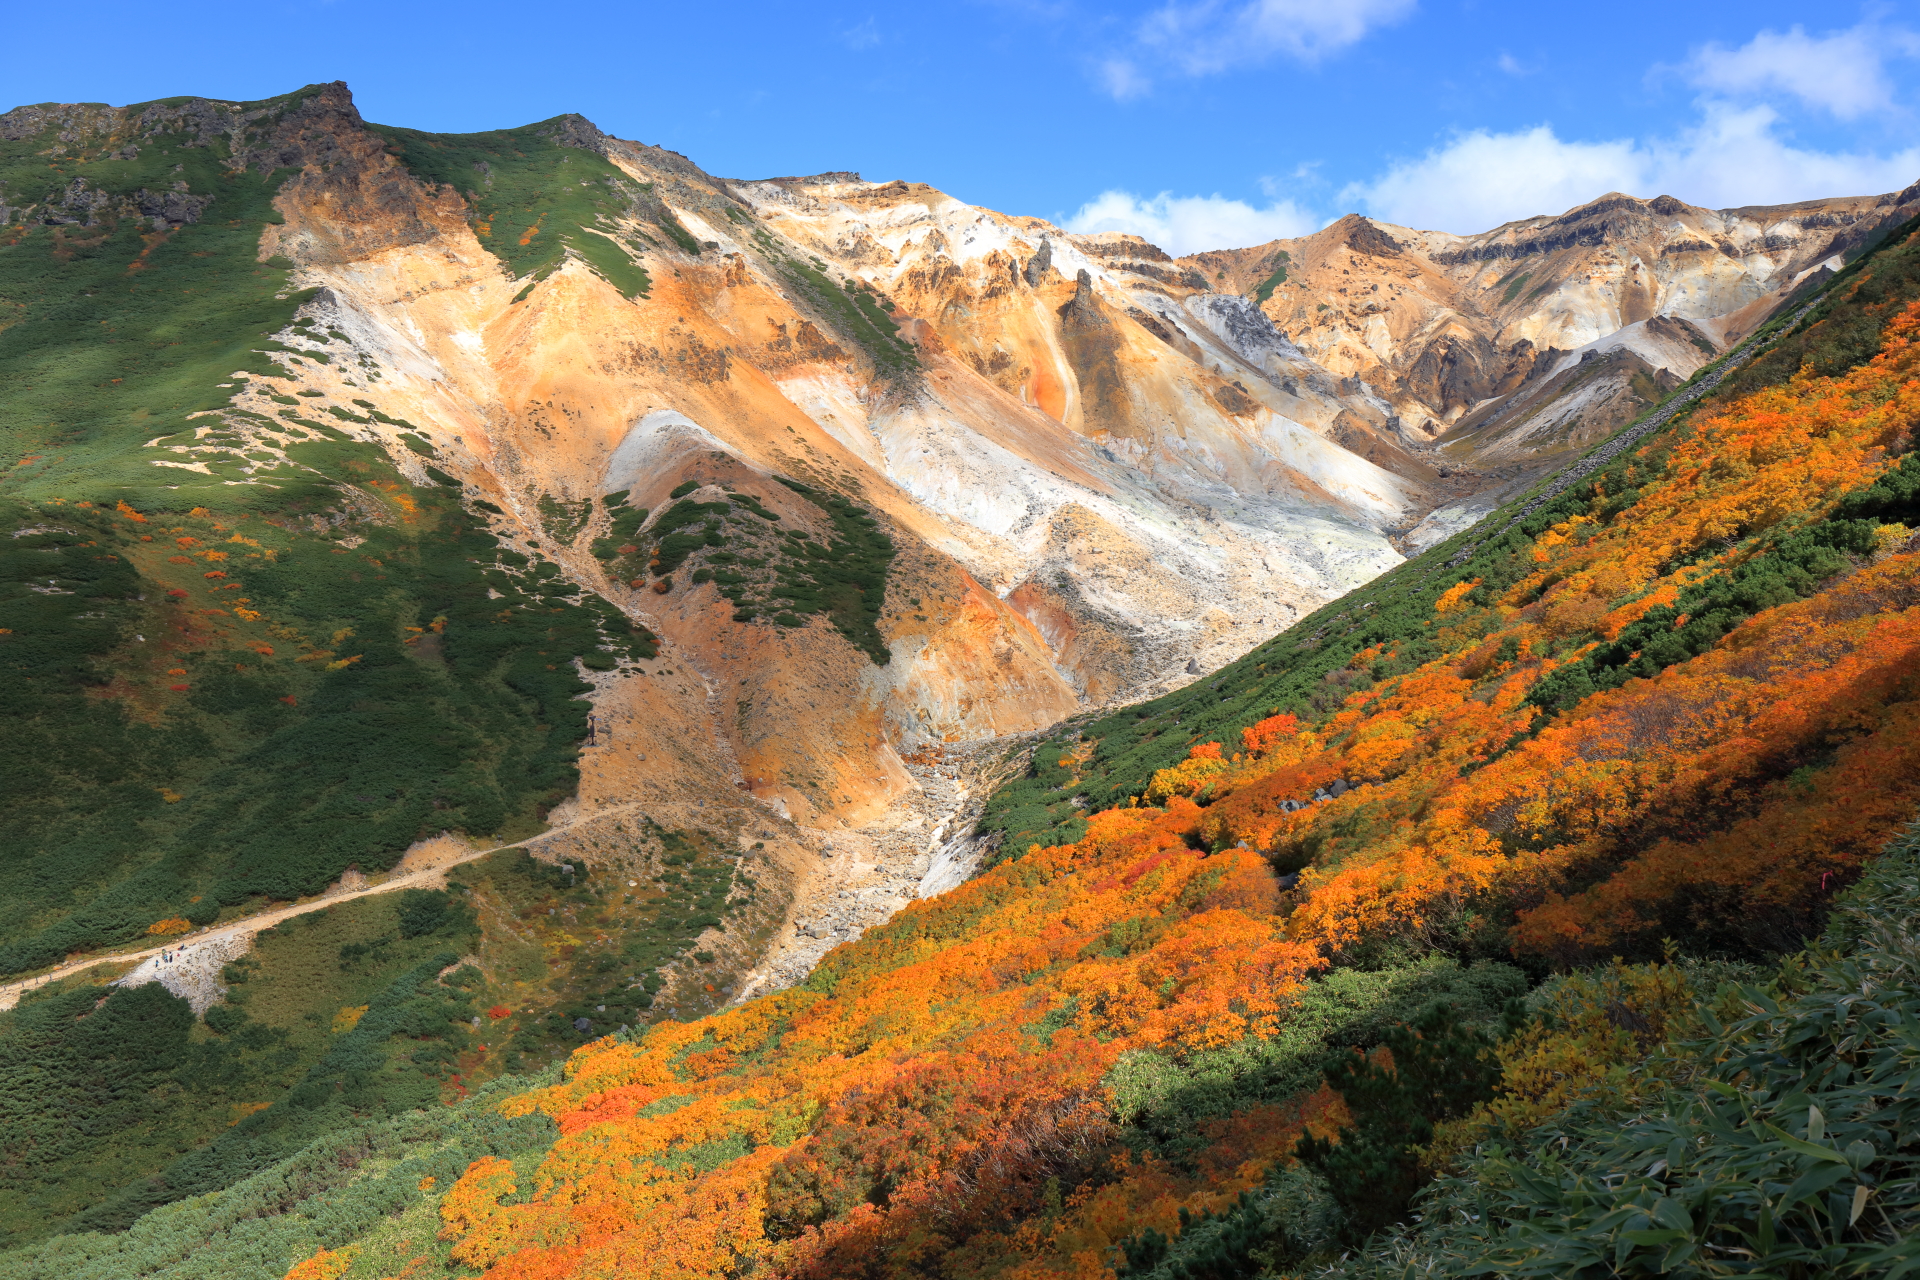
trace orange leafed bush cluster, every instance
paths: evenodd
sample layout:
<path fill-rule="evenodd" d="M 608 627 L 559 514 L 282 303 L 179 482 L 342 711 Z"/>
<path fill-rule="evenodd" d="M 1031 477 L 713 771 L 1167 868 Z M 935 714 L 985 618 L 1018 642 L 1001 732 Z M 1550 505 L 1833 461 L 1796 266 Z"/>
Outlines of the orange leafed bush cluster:
<path fill-rule="evenodd" d="M 1176 1170 L 1117 1148 L 1104 1076 L 1129 1049 L 1206 1049 L 1283 1027 L 1305 983 L 1345 947 L 1386 934 L 1481 939 L 1571 963 L 1643 946 L 1675 927 L 1719 928 L 1752 945 L 1794 946 L 1816 909 L 1920 804 L 1920 556 L 1900 531 L 1807 597 L 1748 616 L 1708 651 L 1549 716 L 1526 700 L 1538 682 L 1741 555 L 1754 533 L 1820 514 L 1890 465 L 1920 417 L 1920 306 L 1891 323 L 1883 355 L 1838 379 L 1799 378 L 1724 408 L 1659 443 L 1662 468 L 1623 511 L 1571 518 L 1534 541 L 1529 576 L 1490 600 L 1470 581 L 1444 593 L 1427 627 L 1441 656 L 1359 693 L 1319 724 L 1279 714 L 1154 776 L 1143 805 L 1095 814 L 1077 845 L 1034 849 L 829 954 L 810 982 L 691 1024 L 662 1022 L 634 1044 L 604 1039 L 575 1053 L 562 1083 L 516 1097 L 506 1110 L 551 1115 L 561 1136 L 534 1170 L 482 1159 L 444 1195 L 439 1214 L 456 1263 L 500 1280 L 594 1277 L 1002 1275 L 1020 1280 L 1111 1275 L 1115 1241 L 1253 1187 L 1303 1132 L 1332 1133 L 1345 1113 L 1325 1091 L 1213 1122 L 1197 1170 Z M 1338 778 L 1371 784 L 1299 807 Z M 1275 872 L 1299 868 L 1299 888 L 1283 898 Z M 324 1253 L 295 1275 L 325 1276 Z"/>
<path fill-rule="evenodd" d="M 334 1251 L 323 1250 L 289 1270 L 286 1280 L 341 1280 L 352 1264 L 353 1256 L 350 1250 Z"/>
<path fill-rule="evenodd" d="M 1178 799 L 1166 809 L 1100 814 L 1087 840 L 997 868 L 941 899 L 913 904 L 883 931 L 831 954 L 815 982 L 694 1024 L 661 1023 L 638 1046 L 605 1041 L 576 1053 L 565 1084 L 516 1099 L 511 1108 L 551 1113 L 562 1135 L 524 1195 L 505 1164 L 480 1162 L 449 1192 L 440 1210 L 457 1261 L 499 1277 L 722 1274 L 749 1259 L 791 1275 L 905 1274 L 930 1256 L 960 1249 L 1024 1265 L 1057 1252 L 1050 1240 L 1007 1231 L 1112 1154 L 1102 1075 L 1125 1050 L 1162 1044 L 1217 1045 L 1275 1028 L 1320 957 L 1286 937 L 1270 866 L 1247 850 L 1210 856 L 1190 844 L 1202 810 Z M 1245 1186 L 1298 1134 L 1302 1118 L 1220 1137 L 1254 1162 Z M 1091 1241 L 1105 1212 L 1115 1239 L 1134 1229 L 1112 1189 L 1055 1220 Z M 687 1156 L 731 1142 L 742 1154 L 708 1173 Z M 1147 1169 L 1148 1199 L 1188 1195 L 1165 1170 Z"/>
<path fill-rule="evenodd" d="M 1799 378 L 1699 421 L 1671 450 L 1664 476 L 1610 522 L 1569 520 L 1535 542 L 1536 573 L 1484 610 L 1452 591 L 1442 596 L 1450 655 L 1360 696 L 1314 731 L 1315 745 L 1303 760 L 1246 782 L 1208 809 L 1202 828 L 1212 840 L 1244 840 L 1307 872 L 1292 936 L 1337 948 L 1379 931 L 1449 931 L 1492 898 L 1513 910 L 1515 945 L 1572 962 L 1642 943 L 1680 920 L 1740 919 L 1751 940 L 1791 946 L 1819 901 L 1845 881 L 1920 800 L 1920 554 L 1901 549 L 1843 575 L 1814 596 L 1757 614 L 1700 657 L 1591 698 L 1541 731 L 1525 695 L 1548 672 L 1587 653 L 1591 643 L 1546 656 L 1557 639 L 1606 638 L 1739 553 L 1692 557 L 1798 516 L 1816 515 L 1885 468 L 1920 416 L 1920 352 L 1913 344 L 1920 308 L 1891 324 L 1884 354 L 1840 379 Z M 1338 775 L 1384 783 L 1293 813 L 1278 804 Z"/>

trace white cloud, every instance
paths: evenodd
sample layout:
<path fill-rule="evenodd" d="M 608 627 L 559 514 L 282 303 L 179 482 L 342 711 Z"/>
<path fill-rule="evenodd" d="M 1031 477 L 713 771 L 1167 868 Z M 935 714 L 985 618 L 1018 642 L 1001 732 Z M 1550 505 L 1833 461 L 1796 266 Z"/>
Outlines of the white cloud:
<path fill-rule="evenodd" d="M 858 51 L 877 46 L 882 39 L 874 19 L 870 17 L 842 32 L 839 39 L 850 49 Z"/>
<path fill-rule="evenodd" d="M 1339 200 L 1394 224 L 1464 233 L 1483 231 L 1508 221 L 1544 214 L 1555 215 L 1614 189 L 1645 198 L 1664 193 L 1707 208 L 1779 203 L 1827 196 L 1875 193 L 1900 189 L 1920 177 L 1920 146 L 1889 156 L 1808 151 L 1790 146 L 1777 133 L 1778 114 L 1770 108 L 1708 103 L 1699 122 L 1668 139 L 1583 142 L 1560 139 L 1549 124 L 1509 133 L 1467 132 L 1417 159 L 1399 162 L 1371 181 L 1348 185 Z"/>
<path fill-rule="evenodd" d="M 1844 120 L 1893 106 L 1893 92 L 1883 66 L 1884 56 L 1912 56 L 1920 44 L 1911 32 L 1864 25 L 1814 38 L 1797 24 L 1784 33 L 1764 30 L 1737 50 L 1710 43 L 1695 52 L 1682 71 L 1689 81 L 1700 88 L 1726 95 L 1764 95 L 1786 93 Z"/>
<path fill-rule="evenodd" d="M 1219 196 L 1177 196 L 1164 192 L 1146 199 L 1124 191 L 1109 190 L 1083 206 L 1063 224 L 1075 233 L 1124 232 L 1138 235 L 1176 256 L 1205 250 L 1247 246 L 1311 233 L 1325 222 L 1287 200 L 1276 201 L 1265 208 L 1256 208 L 1244 202 Z"/>
<path fill-rule="evenodd" d="M 1902 189 L 1920 177 L 1920 145 L 1889 155 L 1812 151 L 1788 146 L 1775 130 L 1779 115 L 1769 107 L 1734 108 L 1711 103 L 1701 123 L 1677 138 L 1652 145 L 1648 187 L 1657 186 L 1693 203 L 1717 207 L 1777 203 L 1830 196 L 1878 193 Z"/>
<path fill-rule="evenodd" d="M 1304 186 L 1326 186 L 1326 180 L 1318 174 L 1325 161 L 1315 159 L 1299 163 L 1291 172 L 1289 183 L 1271 175 L 1260 176 L 1256 181 L 1263 194 L 1277 202 L 1285 200 L 1288 189 Z"/>
<path fill-rule="evenodd" d="M 1109 59 L 1101 64 L 1098 70 L 1103 85 L 1115 100 L 1125 101 L 1142 95 L 1150 89 L 1150 81 L 1141 74 L 1135 63 L 1126 59 Z"/>
<path fill-rule="evenodd" d="M 1152 52 L 1155 61 L 1193 77 L 1214 74 L 1239 66 L 1258 64 L 1280 54 L 1310 64 L 1356 43 L 1373 30 L 1399 21 L 1413 12 L 1417 0 L 1255 0 L 1237 5 L 1215 0 L 1181 3 L 1175 1 L 1151 13 L 1136 29 L 1137 44 Z M 1112 96 L 1123 100 L 1143 94 L 1150 86 L 1134 58 L 1103 61 L 1097 72 Z"/>
<path fill-rule="evenodd" d="M 1582 143 L 1561 141 L 1547 125 L 1505 135 L 1476 131 L 1455 136 L 1450 143 L 1416 160 L 1397 163 L 1372 181 L 1349 185 L 1339 194 L 1343 204 L 1362 206 L 1374 216 L 1401 225 L 1466 233 L 1481 231 L 1510 220 L 1542 213 L 1556 213 L 1613 189 L 1631 189 L 1639 185 L 1643 171 L 1640 153 L 1631 141 Z"/>

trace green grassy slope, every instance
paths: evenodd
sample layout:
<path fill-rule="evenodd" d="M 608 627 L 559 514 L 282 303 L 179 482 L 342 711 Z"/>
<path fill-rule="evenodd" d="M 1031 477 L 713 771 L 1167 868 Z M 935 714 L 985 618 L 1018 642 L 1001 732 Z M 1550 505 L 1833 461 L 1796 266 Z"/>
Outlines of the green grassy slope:
<path fill-rule="evenodd" d="M 608 536 L 595 540 L 592 550 L 616 580 L 668 580 L 684 568 L 693 583 L 713 582 L 735 609 L 733 622 L 800 627 L 813 615 L 825 615 L 843 636 L 880 666 L 892 657 L 878 629 L 895 544 L 867 508 L 841 495 L 780 476 L 779 481 L 820 509 L 831 523 L 823 543 L 780 524 L 780 515 L 766 509 L 753 494 L 728 489 L 725 501 L 698 502 L 687 496 L 698 486 L 691 480 L 674 491 L 672 504 L 643 529 L 648 511 L 627 506 L 625 491 L 601 499 L 614 514 Z"/>
<path fill-rule="evenodd" d="M 199 1023 L 185 1001 L 156 984 L 104 992 L 79 978 L 31 994 L 14 1013 L 0 1016 L 0 1119 L 10 1136 L 7 1159 L 0 1163 L 0 1244 L 13 1245 L 76 1227 L 120 1229 L 156 1204 L 226 1185 L 248 1170 L 297 1150 L 346 1119 L 411 1109 L 436 1100 L 466 1035 L 459 1023 L 471 1015 L 470 977 L 436 985 L 433 976 L 473 942 L 472 918 L 442 893 L 371 897 L 300 917 L 260 936 L 253 951 L 225 971 L 231 994 Z"/>
<path fill-rule="evenodd" d="M 365 1238 L 391 1275 L 401 1271 L 408 1258 L 425 1253 L 444 1263 L 447 1244 L 438 1241 L 437 1194 L 482 1156 L 509 1159 L 525 1174 L 558 1136 L 551 1121 L 540 1115 L 509 1119 L 494 1109 L 507 1096 L 558 1077 L 557 1067 L 544 1078 L 515 1077 L 495 1082 L 454 1106 L 415 1110 L 318 1139 L 296 1154 L 252 1171 L 226 1190 L 201 1194 L 144 1217 L 123 1233 L 91 1231 L 59 1236 L 39 1246 L 0 1251 L 0 1280 L 122 1280 L 130 1275 L 170 1280 L 278 1280 L 290 1266 L 317 1250 Z"/>
<path fill-rule="evenodd" d="M 228 404 L 235 371 L 271 372 L 272 335 L 290 322 L 303 297 L 288 290 L 286 264 L 257 262 L 262 227 L 281 221 L 270 200 L 292 170 L 247 164 L 247 152 L 320 95 L 319 85 L 280 98 L 234 105 L 175 98 L 109 112 L 104 108 L 15 111 L 0 129 L 0 202 L 9 213 L 0 229 L 0 375 L 8 392 L 0 401 L 0 497 L 60 495 L 98 499 L 143 495 L 165 486 L 181 510 L 206 500 L 240 504 L 272 493 L 223 486 L 228 476 L 153 469 L 141 446 L 149 440 L 190 430 L 188 415 Z"/>
<path fill-rule="evenodd" d="M 157 513 L 147 522 L 77 504 L 14 504 L 0 512 L 3 531 L 42 530 L 0 541 L 0 700 L 12 727 L 0 749 L 12 785 L 0 798 L 0 842 L 15 853 L 0 868 L 0 971 L 31 970 L 70 953 L 136 937 L 153 922 L 176 915 L 201 924 L 256 897 L 287 899 L 316 891 L 350 865 L 384 869 L 414 840 L 446 828 L 490 835 L 571 793 L 587 708 L 572 660 L 587 655 L 650 656 L 650 638 L 601 600 L 552 593 L 520 555 L 504 551 L 446 495 L 410 488 L 372 447 L 329 443 L 332 464 L 377 495 L 410 503 L 387 520 L 345 523 L 358 545 L 291 532 L 272 518 Z"/>
<path fill-rule="evenodd" d="M 373 126 L 408 170 L 425 182 L 454 188 L 468 203 L 476 235 L 516 278 L 527 279 L 529 288 L 563 265 L 571 251 L 629 298 L 647 294 L 651 280 L 637 257 L 660 242 L 633 224 L 643 220 L 685 252 L 698 255 L 700 247 L 662 202 L 595 151 L 577 144 L 580 118 L 564 116 L 520 128 L 462 135 L 429 133 L 390 126 Z"/>
<path fill-rule="evenodd" d="M 573 662 L 651 656 L 651 638 L 607 604 L 557 581 L 557 568 L 505 551 L 446 487 L 413 487 L 379 451 L 291 408 L 274 421 L 232 408 L 236 372 L 329 358 L 302 343 L 283 265 L 255 261 L 289 157 L 361 128 L 339 86 L 313 86 L 282 98 L 234 105 L 183 98 L 125 108 L 23 108 L 0 119 L 0 386 L 0 443 L 13 463 L 0 477 L 0 705 L 10 724 L 0 755 L 11 784 L 0 797 L 0 973 L 33 969 L 70 953 L 132 938 L 163 917 L 205 923 L 252 898 L 310 894 L 349 865 L 387 867 L 411 841 L 445 828 L 491 835 L 569 794 L 586 710 Z M 496 167 L 513 212 L 556 192 L 547 222 L 580 229 L 606 200 L 575 192 L 574 172 L 614 173 L 596 153 L 559 145 L 538 130 L 486 144 L 524 152 Z M 560 238 L 507 250 L 511 266 L 539 275 L 564 254 Z"/>
<path fill-rule="evenodd" d="M 250 951 L 222 971 L 228 993 L 197 1021 L 185 1002 L 154 984 L 129 990 L 101 988 L 88 973 L 28 993 L 17 1010 L 0 1014 L 0 1122 L 12 1139 L 0 1161 L 0 1250 L 65 1232 L 121 1230 L 158 1206 L 229 1187 L 342 1129 L 376 1130 L 388 1116 L 456 1103 L 481 1082 L 536 1070 L 610 1030 L 708 1011 L 724 998 L 683 982 L 676 997 L 687 1009 L 672 1012 L 654 999 L 677 967 L 718 983 L 735 975 L 695 942 L 711 926 L 760 934 L 772 922 L 754 907 L 757 885 L 737 853 L 697 834 L 661 830 L 643 820 L 561 847 L 570 871 L 514 848 L 452 870 L 447 892 L 409 890 L 320 907 L 258 934 Z M 610 858 L 632 872 L 636 855 L 653 866 L 645 883 L 594 869 Z"/>

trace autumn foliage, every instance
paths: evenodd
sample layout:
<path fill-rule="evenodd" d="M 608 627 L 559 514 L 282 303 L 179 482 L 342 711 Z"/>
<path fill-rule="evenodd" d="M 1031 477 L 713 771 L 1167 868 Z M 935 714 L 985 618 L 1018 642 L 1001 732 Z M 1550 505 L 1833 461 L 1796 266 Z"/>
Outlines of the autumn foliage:
<path fill-rule="evenodd" d="M 535 1171 L 481 1159 L 447 1192 L 439 1213 L 456 1262 L 502 1280 L 590 1277 L 1003 1275 L 1022 1279 L 1111 1275 L 1118 1242 L 1150 1224 L 1171 1230 L 1178 1208 L 1219 1208 L 1289 1158 L 1298 1138 L 1338 1128 L 1340 1099 L 1322 1092 L 1219 1122 L 1195 1168 L 1177 1170 L 1117 1147 L 1105 1075 L 1129 1049 L 1191 1052 L 1280 1031 L 1315 972 L 1382 937 L 1574 964 L 1655 949 L 1664 934 L 1749 952 L 1798 945 L 1830 898 L 1920 805 L 1920 539 L 1891 522 L 1822 578 L 1735 618 L 1706 650 L 1562 706 L 1529 695 L 1715 574 L 1731 574 L 1897 465 L 1920 413 L 1920 305 L 1890 323 L 1881 356 L 1837 378 L 1795 377 L 1644 445 L 1632 500 L 1563 521 L 1533 541 L 1530 575 L 1497 589 L 1471 579 L 1444 591 L 1424 631 L 1437 657 L 1356 693 L 1318 722 L 1278 714 L 1155 775 L 1138 805 L 1095 814 L 1078 844 L 1032 849 L 830 954 L 807 983 L 694 1023 L 661 1022 L 633 1044 L 606 1039 L 575 1052 L 561 1083 L 516 1097 L 506 1110 L 551 1115 L 561 1136 Z M 1276 873 L 1299 868 L 1299 887 L 1284 893 Z"/>
<path fill-rule="evenodd" d="M 1745 945 L 1790 946 L 1808 931 L 1816 909 L 1920 802 L 1920 608 L 1920 551 L 1903 527 L 1884 528 L 1879 551 L 1855 560 L 1810 596 L 1756 612 L 1700 656 L 1592 696 L 1547 723 L 1526 696 L 1534 686 L 1687 585 L 1756 556 L 1755 536 L 1826 513 L 1841 495 L 1891 468 L 1920 410 L 1913 339 L 1920 313 L 1912 309 L 1890 326 L 1884 354 L 1840 379 L 1801 378 L 1733 405 L 1672 445 L 1660 480 L 1643 486 L 1636 504 L 1609 519 L 1575 518 L 1535 541 L 1536 572 L 1480 606 L 1449 590 L 1433 625 L 1451 654 L 1361 695 L 1316 728 L 1304 760 L 1247 783 L 1209 807 L 1202 828 L 1211 840 L 1243 841 L 1310 868 L 1292 933 L 1335 950 L 1386 930 L 1445 936 L 1502 902 L 1512 910 L 1514 944 L 1566 962 L 1649 945 L 1662 933 L 1688 925 Z M 1286 813 L 1277 803 L 1330 775 L 1381 782 L 1328 803 Z"/>
<path fill-rule="evenodd" d="M 457 1261 L 500 1275 L 713 1275 L 754 1259 L 794 1276 L 909 1275 L 930 1258 L 969 1249 L 985 1260 L 1049 1257 L 1049 1242 L 1017 1228 L 1077 1187 L 1114 1186 L 1127 1170 L 1116 1166 L 1102 1076 L 1127 1049 L 1175 1042 L 1218 1045 L 1275 1027 L 1320 957 L 1284 935 L 1271 868 L 1250 851 L 1210 856 L 1191 845 L 1201 809 L 1178 801 L 1170 809 L 1102 814 L 1084 845 L 1042 851 L 904 912 L 884 931 L 834 953 L 812 983 L 695 1024 L 661 1023 L 639 1045 L 602 1041 L 575 1054 L 565 1084 L 518 1098 L 509 1107 L 552 1114 L 562 1133 L 526 1195 L 503 1162 L 479 1162 L 448 1193 L 440 1212 Z M 1154 1196 L 1192 1191 L 1160 1171 L 1146 1170 Z M 1251 1143 L 1277 1159 L 1285 1140 Z M 1122 1213 L 1110 1225 L 1121 1235 L 1132 1229 Z M 1088 1236 L 1097 1255 L 1112 1241 Z"/>

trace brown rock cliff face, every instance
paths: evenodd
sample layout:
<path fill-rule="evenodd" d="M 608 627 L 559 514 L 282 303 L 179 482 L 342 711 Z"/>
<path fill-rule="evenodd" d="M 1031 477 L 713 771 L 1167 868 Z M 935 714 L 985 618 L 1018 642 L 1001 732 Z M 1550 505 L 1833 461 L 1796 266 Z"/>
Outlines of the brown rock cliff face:
<path fill-rule="evenodd" d="M 564 267 L 518 303 L 521 287 L 475 239 L 463 200 L 415 181 L 362 125 L 345 95 L 328 95 L 290 129 L 306 163 L 277 198 L 286 225 L 269 229 L 260 252 L 290 256 L 320 292 L 310 310 L 350 338 L 358 360 L 308 367 L 300 387 L 344 404 L 356 398 L 419 427 L 476 497 L 501 507 L 500 532 L 557 560 L 573 578 L 645 620 L 666 642 L 655 672 L 631 676 L 622 704 L 643 722 L 672 725 L 699 750 L 656 749 L 650 772 L 694 787 L 741 786 L 809 826 L 860 824 L 911 784 L 895 751 L 914 738 L 959 738 L 1036 728 L 1069 713 L 1077 702 L 1030 625 L 925 539 L 941 530 L 781 392 L 778 379 L 840 379 L 867 388 L 844 374 L 850 356 L 737 255 L 685 255 L 658 272 L 650 297 L 638 306 L 578 264 Z M 919 621 L 896 617 L 895 645 L 911 652 L 899 665 L 878 666 L 821 620 L 800 628 L 737 624 L 713 587 L 682 583 L 664 595 L 609 578 L 587 548 L 608 518 L 598 506 L 580 532 L 558 545 L 542 515 L 541 498 L 572 503 L 621 487 L 636 505 L 666 508 L 669 491 L 689 478 L 756 497 L 793 529 L 826 539 L 821 511 L 772 479 L 778 473 L 846 492 L 880 512 L 927 602 Z M 375 427 L 363 433 L 397 445 L 396 432 Z"/>

